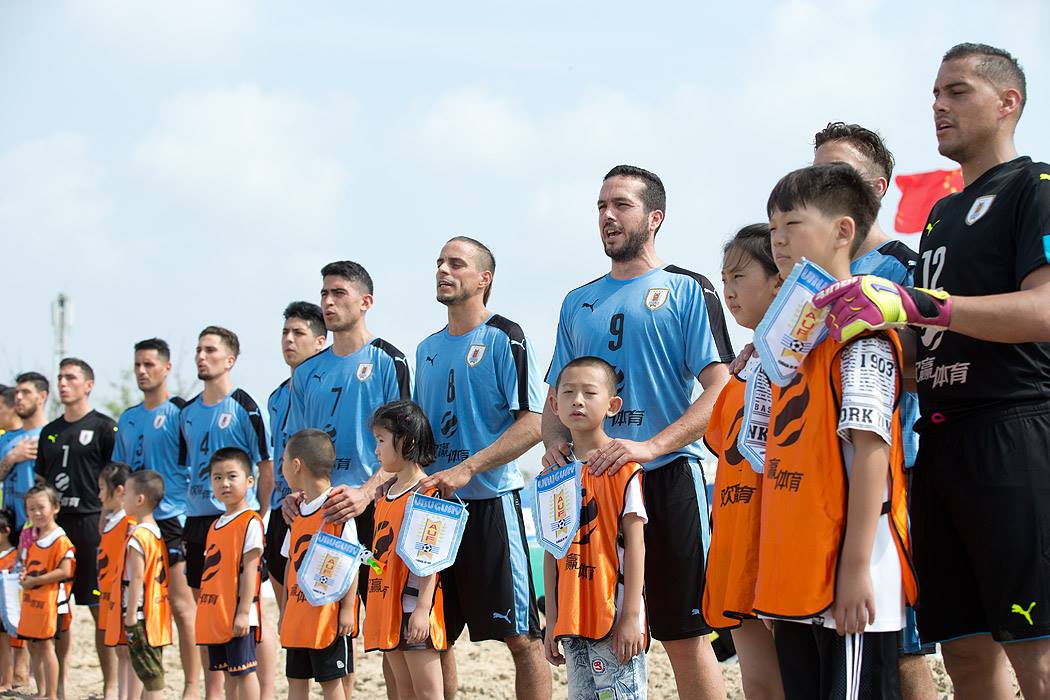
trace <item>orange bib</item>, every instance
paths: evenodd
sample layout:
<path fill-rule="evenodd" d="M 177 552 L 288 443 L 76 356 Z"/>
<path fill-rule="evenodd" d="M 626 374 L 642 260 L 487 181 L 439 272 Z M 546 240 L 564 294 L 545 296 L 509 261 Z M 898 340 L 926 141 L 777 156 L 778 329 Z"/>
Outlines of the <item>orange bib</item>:
<path fill-rule="evenodd" d="M 57 582 L 23 590 L 20 622 L 17 631 L 19 636 L 34 639 L 52 639 L 57 632 L 59 587 L 63 588 L 68 598 L 69 589 L 66 582 Z M 39 576 L 53 571 L 59 567 L 69 551 L 76 551 L 67 535 L 62 534 L 47 547 L 42 547 L 35 541 L 28 550 L 25 568 L 27 576 Z"/>
<path fill-rule="evenodd" d="M 290 648 L 323 649 L 332 644 L 338 632 L 339 603 L 331 603 L 316 607 L 309 604 L 300 590 L 297 580 L 297 574 L 313 537 L 319 530 L 340 538 L 345 524 L 325 523 L 324 505 L 311 515 L 299 515 L 293 522 L 289 530 L 290 543 L 288 577 L 286 575 L 287 599 L 280 632 L 281 647 Z M 354 619 L 352 634 L 357 635 L 356 592 L 354 592 Z"/>
<path fill-rule="evenodd" d="M 0 571 L 9 571 L 15 568 L 19 560 L 19 555 L 17 547 L 13 547 L 2 555 L 0 555 Z"/>
<path fill-rule="evenodd" d="M 394 499 L 381 498 L 375 505 L 375 529 L 373 541 L 374 558 L 382 565 L 382 575 L 370 570 L 369 576 L 364 635 L 365 651 L 375 650 L 390 651 L 396 649 L 402 642 L 401 634 L 403 614 L 402 603 L 410 571 L 395 550 L 403 520 L 410 490 Z M 443 604 L 443 595 L 439 580 L 430 611 L 430 640 L 436 650 L 447 649 Z"/>
<path fill-rule="evenodd" d="M 217 527 L 218 521 L 209 528 L 196 617 L 196 644 L 223 644 L 233 639 L 233 624 L 239 599 L 239 581 L 243 574 L 242 567 L 243 549 L 248 525 L 253 519 L 262 526 L 261 520 L 256 512 L 250 510 L 242 513 L 221 527 Z M 249 573 L 255 577 L 253 604 L 257 607 L 261 627 L 256 628 L 257 641 L 261 630 L 262 617 L 259 595 L 261 580 L 259 571 Z"/>
<path fill-rule="evenodd" d="M 123 559 L 128 533 L 135 522 L 126 514 L 112 529 L 101 533 L 97 561 L 99 599 L 98 629 L 106 631 L 111 612 L 111 608 L 116 605 L 119 611 L 120 579 L 117 570 Z M 117 626 L 122 626 L 124 622 L 120 621 Z"/>
<path fill-rule="evenodd" d="M 761 509 L 762 474 L 755 472 L 739 450 L 737 441 L 743 421 L 746 383 L 734 375 L 725 386 L 715 403 L 704 440 L 708 447 L 718 458 L 712 505 L 712 529 L 703 598 L 703 614 L 706 622 L 714 628 L 730 628 L 739 626 L 741 620 L 753 617 L 754 591 L 758 565 L 758 550 Z"/>
<path fill-rule="evenodd" d="M 595 476 L 583 469 L 581 514 L 579 529 L 565 557 L 557 561 L 557 597 L 558 617 L 554 632 L 556 638 L 577 637 L 601 641 L 611 633 L 616 621 L 617 588 L 622 576 L 618 550 L 622 542 L 622 520 L 628 487 L 634 478 L 643 478 L 641 465 L 630 461 L 614 474 Z M 648 632 L 645 640 L 648 647 Z"/>
<path fill-rule="evenodd" d="M 842 392 L 839 360 L 844 346 L 826 340 L 815 348 L 806 359 L 793 383 L 775 392 L 768 439 L 761 508 L 761 531 L 754 611 L 782 618 L 808 619 L 824 613 L 834 601 L 837 566 L 845 530 L 849 483 L 837 429 Z M 888 474 L 890 526 L 896 540 L 906 601 L 914 603 L 918 593 L 910 561 L 899 407 L 900 371 L 892 423 L 892 441 Z M 895 332 L 882 334 L 891 341 L 899 369 L 901 349 Z"/>
<path fill-rule="evenodd" d="M 126 605 L 128 582 L 124 580 L 124 572 L 127 564 L 128 546 L 132 538 L 139 543 L 144 552 L 144 570 L 143 593 L 140 608 L 143 612 L 148 645 L 158 648 L 172 643 L 171 629 L 172 615 L 168 586 L 169 569 L 166 545 L 162 537 L 158 537 L 144 527 L 134 527 L 126 539 L 122 557 L 117 562 L 115 595 L 108 613 L 105 640 L 106 646 L 127 645 L 124 615 Z"/>

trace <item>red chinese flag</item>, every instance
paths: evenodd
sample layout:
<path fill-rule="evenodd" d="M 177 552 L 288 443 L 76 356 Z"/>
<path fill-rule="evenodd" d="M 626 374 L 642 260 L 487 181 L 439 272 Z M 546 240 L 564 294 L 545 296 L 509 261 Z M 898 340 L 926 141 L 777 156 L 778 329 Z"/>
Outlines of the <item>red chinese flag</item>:
<path fill-rule="evenodd" d="M 895 181 L 902 194 L 895 219 L 895 230 L 899 233 L 916 233 L 921 232 L 933 205 L 946 195 L 961 191 L 964 186 L 961 169 L 939 170 L 929 172 L 896 176 Z"/>

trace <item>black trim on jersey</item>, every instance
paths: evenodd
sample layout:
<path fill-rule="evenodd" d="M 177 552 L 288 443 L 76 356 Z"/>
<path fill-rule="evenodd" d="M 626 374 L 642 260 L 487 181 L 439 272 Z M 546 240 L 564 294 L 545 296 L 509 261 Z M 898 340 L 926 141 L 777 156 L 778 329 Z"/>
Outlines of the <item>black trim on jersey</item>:
<path fill-rule="evenodd" d="M 278 392 L 284 387 L 290 383 L 291 379 L 289 377 L 276 387 L 271 393 L 268 398 L 267 402 L 268 404 Z"/>
<path fill-rule="evenodd" d="M 673 265 L 669 265 L 664 268 L 666 272 L 688 276 L 695 280 L 702 288 L 703 297 L 707 311 L 710 330 L 722 363 L 732 362 L 736 356 L 732 346 L 720 297 L 711 282 L 704 275 Z"/>
<path fill-rule="evenodd" d="M 497 314 L 491 317 L 486 323 L 487 326 L 495 328 L 508 336 L 510 345 L 511 354 L 515 364 L 517 376 L 518 410 L 525 411 L 531 411 L 528 394 L 528 356 L 526 346 L 526 339 L 522 328 L 516 323 Z"/>
<path fill-rule="evenodd" d="M 176 395 L 171 395 L 168 400 L 175 405 L 181 410 L 186 406 L 188 402 L 180 397 Z"/>
<path fill-rule="evenodd" d="M 269 446 L 266 439 L 266 432 L 260 409 L 250 395 L 242 389 L 236 388 L 231 395 L 231 398 L 241 406 L 246 412 L 255 433 L 258 442 L 259 452 L 261 460 L 267 460 L 271 459 L 269 452 Z"/>
<path fill-rule="evenodd" d="M 910 271 L 916 266 L 919 259 L 919 254 L 902 241 L 896 240 L 891 240 L 876 248 L 882 255 L 894 258 Z"/>
<path fill-rule="evenodd" d="M 400 350 L 390 343 L 380 338 L 376 338 L 371 343 L 371 345 L 381 350 L 393 359 L 395 372 L 401 400 L 411 400 L 411 388 L 410 375 L 406 356 Z"/>
<path fill-rule="evenodd" d="M 566 293 L 565 297 L 572 293 L 604 279 L 608 276 L 607 274 L 599 277 L 575 288 L 570 290 Z"/>
<path fill-rule="evenodd" d="M 188 458 L 188 447 L 180 420 L 179 440 L 178 463 L 181 466 L 189 467 Z M 182 409 L 186 408 L 199 399 L 203 395 L 200 393 L 184 403 Z"/>
<path fill-rule="evenodd" d="M 283 388 L 287 385 L 289 393 L 289 406 L 284 415 L 282 423 L 279 427 L 281 431 L 285 430 L 287 424 L 287 420 L 290 414 L 291 390 L 291 376 L 276 387 L 271 393 L 267 401 L 268 405 L 272 401 L 275 395 Z M 271 443 L 275 444 L 277 432 L 274 426 L 271 426 Z M 277 454 L 272 457 L 276 460 Z"/>

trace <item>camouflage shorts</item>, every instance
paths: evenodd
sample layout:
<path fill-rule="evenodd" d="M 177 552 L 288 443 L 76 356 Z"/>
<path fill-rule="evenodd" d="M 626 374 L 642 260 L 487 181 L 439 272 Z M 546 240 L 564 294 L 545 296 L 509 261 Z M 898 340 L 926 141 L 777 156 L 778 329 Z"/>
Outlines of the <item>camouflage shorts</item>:
<path fill-rule="evenodd" d="M 125 626 L 128 641 L 130 660 L 135 673 L 142 682 L 145 689 L 151 691 L 164 689 L 165 683 L 162 656 L 163 648 L 150 646 L 146 637 L 144 622 L 140 620 L 133 626 Z"/>

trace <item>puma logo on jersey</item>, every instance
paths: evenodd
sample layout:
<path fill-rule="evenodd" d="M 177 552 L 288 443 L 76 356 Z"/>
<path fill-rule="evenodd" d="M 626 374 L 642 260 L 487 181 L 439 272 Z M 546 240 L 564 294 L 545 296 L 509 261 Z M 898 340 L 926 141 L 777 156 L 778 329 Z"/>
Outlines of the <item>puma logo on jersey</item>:
<path fill-rule="evenodd" d="M 1011 608 L 1011 612 L 1023 616 L 1027 621 L 1030 626 L 1034 625 L 1030 614 L 1032 610 L 1037 604 L 1034 600 L 1028 607 L 1027 609 L 1022 608 L 1019 604 L 1012 604 Z"/>
<path fill-rule="evenodd" d="M 1040 181 L 1050 181 L 1050 173 L 1040 173 L 1039 177 Z"/>
<path fill-rule="evenodd" d="M 509 342 L 511 346 L 517 345 L 523 349 L 525 348 L 525 345 L 523 341 L 514 340 L 510 340 Z"/>
<path fill-rule="evenodd" d="M 927 224 L 925 232 L 928 236 L 936 226 L 940 223 L 940 219 L 935 221 Z"/>
<path fill-rule="evenodd" d="M 57 435 L 48 435 L 47 438 L 51 443 L 55 443 Z"/>
<path fill-rule="evenodd" d="M 600 299 L 595 299 L 593 303 L 582 303 L 580 308 L 585 308 L 589 309 L 593 313 L 595 309 L 595 305 L 597 304 Z"/>
<path fill-rule="evenodd" d="M 493 612 L 492 615 L 493 620 L 501 619 L 505 621 L 509 624 L 511 623 L 509 616 L 511 609 L 508 609 L 505 613 Z"/>
<path fill-rule="evenodd" d="M 429 356 L 426 356 L 425 362 L 430 363 L 428 364 L 434 365 L 434 361 L 437 356 L 438 355 L 431 356 L 427 355 Z"/>

